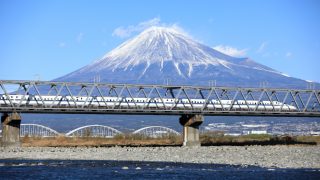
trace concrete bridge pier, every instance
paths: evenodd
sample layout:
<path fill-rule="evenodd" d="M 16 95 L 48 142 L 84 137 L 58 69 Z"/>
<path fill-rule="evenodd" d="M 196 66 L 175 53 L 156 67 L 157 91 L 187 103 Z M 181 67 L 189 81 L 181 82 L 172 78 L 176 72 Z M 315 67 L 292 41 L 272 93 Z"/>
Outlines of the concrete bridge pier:
<path fill-rule="evenodd" d="M 6 147 L 19 147 L 21 146 L 20 139 L 20 131 L 21 117 L 18 113 L 14 112 L 15 113 L 5 113 L 1 116 L 2 130 L 2 135 L 1 146 Z"/>
<path fill-rule="evenodd" d="M 200 140 L 199 137 L 199 127 L 202 123 L 204 118 L 203 119 L 203 115 L 182 115 L 179 120 L 180 124 L 184 126 L 183 129 L 183 136 L 184 140 L 183 142 L 183 146 L 197 146 L 197 147 L 201 146 Z"/>

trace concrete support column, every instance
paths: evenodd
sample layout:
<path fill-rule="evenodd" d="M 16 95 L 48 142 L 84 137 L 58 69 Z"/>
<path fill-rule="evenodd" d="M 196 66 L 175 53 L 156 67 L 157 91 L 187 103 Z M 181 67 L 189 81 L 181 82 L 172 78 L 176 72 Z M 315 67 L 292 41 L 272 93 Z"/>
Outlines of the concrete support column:
<path fill-rule="evenodd" d="M 202 123 L 204 118 L 203 117 L 202 115 L 182 115 L 179 120 L 181 125 L 183 125 L 183 137 L 184 139 L 183 146 L 201 146 L 200 140 L 199 137 L 199 127 Z"/>
<path fill-rule="evenodd" d="M 20 139 L 20 131 L 21 117 L 18 113 L 14 113 L 8 114 L 9 113 L 5 113 L 1 116 L 2 130 L 2 139 L 1 146 L 8 147 L 19 147 L 21 146 Z"/>

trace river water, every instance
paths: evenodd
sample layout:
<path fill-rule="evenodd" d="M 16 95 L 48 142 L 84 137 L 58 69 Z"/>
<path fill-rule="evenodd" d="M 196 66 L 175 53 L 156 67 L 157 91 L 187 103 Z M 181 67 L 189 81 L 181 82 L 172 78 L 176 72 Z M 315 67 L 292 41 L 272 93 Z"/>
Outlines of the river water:
<path fill-rule="evenodd" d="M 61 160 L 14 160 L 10 159 L 6 160 L 1 159 L 0 162 L 0 179 L 91 179 L 186 179 L 320 179 L 320 169 L 291 169 L 269 168 L 263 168 L 255 166 L 237 166 L 221 164 L 193 164 L 179 163 L 157 162 L 99 161 Z M 128 116 L 110 115 L 106 116 L 98 115 L 34 115 L 24 114 L 22 123 L 32 123 L 41 124 L 47 126 L 64 133 L 81 126 L 85 125 L 98 124 L 111 126 L 124 132 L 131 132 L 142 127 L 154 125 L 160 125 L 169 127 L 181 132 L 181 125 L 179 125 L 177 116 L 166 116 L 162 117 L 154 116 Z M 253 117 L 242 118 L 235 117 L 231 118 L 219 117 L 208 117 L 203 124 L 203 127 L 211 123 L 226 123 L 231 124 L 239 122 L 260 123 L 266 124 L 271 123 L 278 123 L 299 124 L 303 126 L 311 122 L 319 122 L 320 118 L 275 118 Z"/>
<path fill-rule="evenodd" d="M 268 168 L 264 168 L 253 166 L 238 166 L 218 164 L 193 164 L 179 163 L 157 162 L 111 161 L 98 161 L 68 160 L 0 160 L 0 179 L 85 179 L 320 179 L 320 169 L 290 169 Z"/>

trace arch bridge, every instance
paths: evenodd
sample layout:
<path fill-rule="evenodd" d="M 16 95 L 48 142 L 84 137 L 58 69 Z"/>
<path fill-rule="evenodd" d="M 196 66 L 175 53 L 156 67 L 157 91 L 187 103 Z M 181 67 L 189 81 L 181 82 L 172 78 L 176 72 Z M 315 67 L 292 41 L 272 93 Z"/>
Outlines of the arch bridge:
<path fill-rule="evenodd" d="M 21 124 L 20 131 L 20 137 L 29 136 L 33 136 L 50 137 L 54 137 L 59 135 L 60 134 L 56 131 L 48 127 L 42 125 L 36 124 Z"/>
<path fill-rule="evenodd" d="M 119 134 L 123 134 L 120 131 L 111 127 L 102 125 L 87 125 L 85 126 L 79 127 L 66 133 L 65 132 L 65 136 L 70 137 L 94 137 L 111 138 Z M 20 129 L 20 137 L 30 136 L 31 137 L 56 137 L 62 134 L 48 127 L 38 124 L 21 124 Z M 147 126 L 149 127 L 144 127 L 133 132 L 131 133 L 134 134 L 138 134 L 144 136 L 153 138 L 166 137 L 172 135 L 180 136 L 179 135 L 181 134 L 176 131 L 170 128 L 161 126 Z M 0 130 L 0 136 L 2 136 L 2 130 Z"/>
<path fill-rule="evenodd" d="M 166 127 L 160 126 L 148 126 L 150 127 L 145 127 L 137 130 L 132 133 L 135 134 L 139 134 L 143 136 L 155 138 L 162 137 L 164 137 L 172 135 L 179 135 L 181 134 L 172 129 Z"/>
<path fill-rule="evenodd" d="M 98 137 L 111 138 L 118 134 L 122 134 L 121 132 L 113 128 L 108 126 L 98 125 L 89 125 L 87 126 L 83 126 L 75 129 L 67 133 L 66 132 L 66 136 L 75 137 Z"/>

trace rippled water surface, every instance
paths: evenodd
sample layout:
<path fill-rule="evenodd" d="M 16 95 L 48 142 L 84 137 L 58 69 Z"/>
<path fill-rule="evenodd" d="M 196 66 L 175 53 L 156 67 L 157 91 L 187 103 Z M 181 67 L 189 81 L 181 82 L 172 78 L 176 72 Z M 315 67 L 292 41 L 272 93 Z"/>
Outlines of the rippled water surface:
<path fill-rule="evenodd" d="M 177 163 L 155 162 L 143 162 L 109 161 L 92 161 L 46 160 L 0 160 L 0 179 L 99 179 L 168 179 L 320 179 L 320 169 L 290 169 L 268 168 L 262 168 L 254 166 L 237 166 L 214 164 L 193 164 Z"/>

